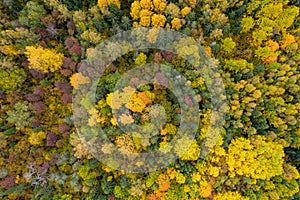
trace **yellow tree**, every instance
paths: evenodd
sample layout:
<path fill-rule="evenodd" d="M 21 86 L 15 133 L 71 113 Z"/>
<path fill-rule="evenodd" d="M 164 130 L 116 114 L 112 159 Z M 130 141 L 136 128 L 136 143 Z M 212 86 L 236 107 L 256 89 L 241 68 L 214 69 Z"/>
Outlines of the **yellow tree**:
<path fill-rule="evenodd" d="M 273 142 L 266 141 L 264 137 L 258 136 L 250 140 L 243 138 L 238 138 L 232 141 L 233 142 L 229 145 L 227 159 L 226 157 L 226 162 L 228 166 L 229 174 L 232 178 L 233 176 L 240 175 L 257 179 L 269 180 L 271 178 L 278 175 L 282 175 L 284 173 L 282 165 L 283 165 L 283 157 L 284 155 L 283 146 L 277 143 Z"/>
<path fill-rule="evenodd" d="M 27 56 L 29 63 L 29 68 L 32 69 L 44 72 L 44 73 L 56 71 L 60 69 L 62 65 L 62 61 L 64 57 L 63 53 L 59 53 L 54 49 L 47 49 L 40 46 L 27 46 L 25 50 L 25 55 Z"/>

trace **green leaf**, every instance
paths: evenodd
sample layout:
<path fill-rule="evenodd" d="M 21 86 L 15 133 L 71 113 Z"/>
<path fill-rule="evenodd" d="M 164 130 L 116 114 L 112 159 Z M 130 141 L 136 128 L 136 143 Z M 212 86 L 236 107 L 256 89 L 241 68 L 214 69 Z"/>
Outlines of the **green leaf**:
<path fill-rule="evenodd" d="M 10 128 L 3 132 L 4 135 L 11 135 L 15 133 L 16 133 L 16 129 L 17 128 L 13 127 L 11 128 Z"/>
<path fill-rule="evenodd" d="M 47 86 L 51 85 L 51 82 L 47 80 L 41 80 L 40 83 L 42 86 Z"/>

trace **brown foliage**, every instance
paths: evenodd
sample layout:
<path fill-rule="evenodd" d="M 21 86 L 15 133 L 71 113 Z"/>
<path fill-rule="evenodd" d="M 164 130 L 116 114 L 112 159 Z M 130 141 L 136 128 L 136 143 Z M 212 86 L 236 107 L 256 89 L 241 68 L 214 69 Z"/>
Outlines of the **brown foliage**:
<path fill-rule="evenodd" d="M 67 24 L 68 31 L 70 35 L 73 35 L 75 30 L 75 25 L 73 21 L 69 21 Z"/>
<path fill-rule="evenodd" d="M 32 77 L 33 75 L 34 78 L 43 79 L 45 78 L 45 76 L 42 72 L 32 69 L 30 69 L 29 71 L 29 75 L 30 73 Z"/>
<path fill-rule="evenodd" d="M 115 200 L 115 196 L 112 194 L 110 195 L 108 195 L 108 200 Z"/>
<path fill-rule="evenodd" d="M 162 54 L 158 52 L 155 52 L 154 54 L 154 58 L 153 59 L 155 63 L 161 63 L 163 60 Z"/>

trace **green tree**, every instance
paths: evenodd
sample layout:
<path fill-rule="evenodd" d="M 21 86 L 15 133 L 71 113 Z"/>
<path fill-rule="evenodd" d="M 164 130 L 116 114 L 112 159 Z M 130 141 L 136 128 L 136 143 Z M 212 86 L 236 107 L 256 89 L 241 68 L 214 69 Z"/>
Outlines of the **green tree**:
<path fill-rule="evenodd" d="M 45 10 L 43 5 L 41 5 L 34 1 L 28 1 L 26 5 L 20 12 L 19 19 L 18 19 L 20 23 L 21 24 L 29 27 L 32 28 L 36 26 L 40 26 L 42 25 L 41 18 L 46 15 L 46 10 Z"/>
<path fill-rule="evenodd" d="M 34 116 L 33 118 L 34 113 L 32 107 L 32 105 L 26 101 L 22 102 L 19 102 L 14 105 L 13 110 L 7 111 L 7 118 L 6 118 L 8 122 L 15 125 L 17 130 L 30 126 L 34 121 Z"/>
<path fill-rule="evenodd" d="M 11 60 L 13 59 L 5 59 L 4 57 L 4 59 L 0 61 L 0 90 L 1 90 L 8 93 L 14 91 L 22 85 L 26 78 L 26 74 L 25 70 L 21 68 L 16 66 L 16 63 Z"/>

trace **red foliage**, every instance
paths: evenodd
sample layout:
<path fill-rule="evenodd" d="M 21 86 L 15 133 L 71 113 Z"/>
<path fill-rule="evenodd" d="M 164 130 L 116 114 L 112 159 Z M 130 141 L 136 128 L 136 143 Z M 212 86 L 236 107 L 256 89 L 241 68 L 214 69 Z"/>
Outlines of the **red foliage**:
<path fill-rule="evenodd" d="M 66 57 L 68 58 L 64 58 L 63 63 L 63 68 L 72 70 L 73 71 L 77 70 L 76 69 L 76 65 L 77 63 L 70 58 Z"/>
<path fill-rule="evenodd" d="M 169 82 L 167 77 L 166 76 L 163 72 L 158 72 L 157 74 L 156 72 L 154 79 L 155 77 L 156 82 L 160 85 L 166 87 L 168 87 L 168 82 Z"/>
<path fill-rule="evenodd" d="M 71 55 L 75 53 L 76 54 L 80 56 L 81 54 L 81 48 L 76 39 L 72 37 L 70 37 L 66 39 L 64 43 L 65 46 L 68 50 Z"/>
<path fill-rule="evenodd" d="M 39 42 L 38 40 L 38 44 L 44 48 L 47 48 L 47 45 L 45 41 L 44 40 L 40 40 Z"/>
<path fill-rule="evenodd" d="M 51 147 L 55 146 L 56 143 L 58 138 L 56 134 L 52 132 L 48 131 L 47 130 L 46 144 L 47 146 L 51 146 Z"/>
<path fill-rule="evenodd" d="M 42 113 L 45 109 L 46 108 L 45 104 L 44 104 L 40 101 L 36 102 L 35 102 L 31 105 L 33 105 L 33 109 L 38 113 Z"/>
<path fill-rule="evenodd" d="M 68 69 L 63 69 L 59 71 L 62 72 L 60 73 L 66 77 L 71 75 L 72 73 L 72 71 Z"/>
<path fill-rule="evenodd" d="M 78 68 L 76 70 L 81 72 L 82 74 L 87 75 L 87 71 L 90 66 L 91 68 L 90 64 L 89 64 L 85 62 L 82 62 L 78 63 L 78 64 L 76 68 Z M 108 67 L 109 69 L 109 66 Z"/>
<path fill-rule="evenodd" d="M 44 150 L 44 148 L 39 148 L 33 152 L 33 154 L 35 158 L 39 158 L 43 156 Z"/>
<path fill-rule="evenodd" d="M 72 37 L 70 37 L 66 39 L 64 43 L 64 45 L 65 45 L 67 49 L 69 49 L 74 45 L 74 41 Z"/>
<path fill-rule="evenodd" d="M 36 102 L 41 100 L 40 96 L 35 94 L 27 94 L 26 96 L 26 100 L 27 100 L 31 102 Z"/>
<path fill-rule="evenodd" d="M 50 168 L 50 163 L 47 161 L 46 161 L 41 165 L 43 166 L 39 166 L 37 170 L 38 173 L 40 174 L 46 171 Z"/>
<path fill-rule="evenodd" d="M 32 127 L 36 127 L 40 126 L 40 122 L 39 121 L 35 121 L 32 123 Z"/>
<path fill-rule="evenodd" d="M 108 195 L 108 200 L 115 200 L 115 196 L 112 194 L 110 195 Z"/>
<path fill-rule="evenodd" d="M 65 123 L 61 123 L 63 124 L 59 124 L 58 129 L 58 130 L 60 133 L 64 133 L 68 131 L 69 131 L 69 126 Z"/>
<path fill-rule="evenodd" d="M 65 104 L 70 103 L 72 103 L 72 95 L 67 93 L 64 93 L 61 98 L 61 99 Z"/>
<path fill-rule="evenodd" d="M 76 44 L 75 44 L 69 49 L 68 50 L 71 55 L 74 54 L 76 54 L 80 56 L 81 56 L 81 49 L 80 45 Z"/>
<path fill-rule="evenodd" d="M 8 189 L 14 186 L 15 186 L 15 176 L 13 175 L 8 177 L 6 177 L 2 182 L 1 180 L 0 184 L 4 189 Z"/>
<path fill-rule="evenodd" d="M 44 38 L 42 39 L 47 38 L 48 35 L 47 30 L 46 32 L 43 28 L 39 27 L 35 27 L 35 32 L 40 35 L 42 36 L 40 37 Z"/>
<path fill-rule="evenodd" d="M 140 83 L 138 78 L 136 77 L 132 78 L 130 80 L 130 85 L 134 87 L 134 88 L 138 86 Z"/>
<path fill-rule="evenodd" d="M 88 67 L 86 70 L 88 74 L 88 77 L 94 78 L 99 77 L 99 75 L 96 70 L 97 69 L 91 68 L 93 67 Z"/>
<path fill-rule="evenodd" d="M 76 70 L 78 71 L 86 64 L 80 63 L 78 63 L 76 67 Z"/>
<path fill-rule="evenodd" d="M 25 68 L 27 68 L 29 64 L 28 60 L 24 60 L 24 62 L 23 60 L 21 66 Z"/>
<path fill-rule="evenodd" d="M 162 54 L 164 58 L 167 62 L 172 62 L 173 59 L 176 58 L 176 54 L 172 53 L 173 52 L 163 51 Z"/>
<path fill-rule="evenodd" d="M 58 31 L 56 27 L 56 24 L 52 22 L 48 22 L 47 25 L 47 29 L 46 29 L 49 35 L 52 36 L 58 35 Z"/>
<path fill-rule="evenodd" d="M 66 132 L 62 134 L 64 136 L 62 137 L 68 138 L 70 136 L 70 132 Z"/>
<path fill-rule="evenodd" d="M 70 66 L 70 70 L 75 71 L 76 71 L 77 63 L 73 62 Z"/>
<path fill-rule="evenodd" d="M 72 88 L 69 82 L 60 81 L 56 81 L 55 84 L 55 85 L 59 90 L 60 91 L 64 93 L 68 93 L 70 92 Z"/>
<path fill-rule="evenodd" d="M 189 95 L 188 94 L 184 94 L 184 96 L 185 100 L 184 98 L 185 104 L 187 104 L 188 106 L 192 106 L 193 104 L 191 99 Z"/>
<path fill-rule="evenodd" d="M 67 57 L 63 59 L 63 68 L 67 68 L 66 69 L 70 68 L 70 67 L 72 63 L 73 62 L 74 62 L 71 58 Z"/>
<path fill-rule="evenodd" d="M 42 87 L 38 86 L 34 88 L 34 94 L 41 96 L 45 95 L 44 94 L 44 89 Z"/>
<path fill-rule="evenodd" d="M 16 162 L 19 158 L 19 156 L 14 154 L 10 154 L 12 155 L 9 155 L 8 162 L 13 163 L 11 162 Z"/>

